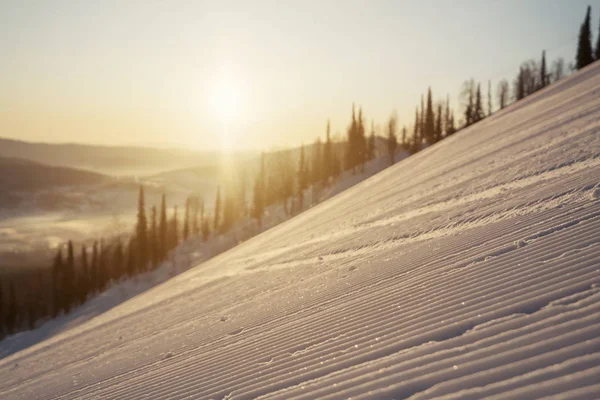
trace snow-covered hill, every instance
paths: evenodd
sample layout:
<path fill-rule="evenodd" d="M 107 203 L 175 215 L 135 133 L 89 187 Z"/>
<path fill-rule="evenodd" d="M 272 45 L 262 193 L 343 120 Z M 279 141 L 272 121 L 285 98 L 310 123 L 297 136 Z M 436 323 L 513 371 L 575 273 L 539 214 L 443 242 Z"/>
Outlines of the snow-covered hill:
<path fill-rule="evenodd" d="M 0 361 L 0 398 L 165 399 L 228 398 L 436 398 L 600 398 L 600 63 L 584 70 L 374 176 L 302 214 L 81 325 Z"/>

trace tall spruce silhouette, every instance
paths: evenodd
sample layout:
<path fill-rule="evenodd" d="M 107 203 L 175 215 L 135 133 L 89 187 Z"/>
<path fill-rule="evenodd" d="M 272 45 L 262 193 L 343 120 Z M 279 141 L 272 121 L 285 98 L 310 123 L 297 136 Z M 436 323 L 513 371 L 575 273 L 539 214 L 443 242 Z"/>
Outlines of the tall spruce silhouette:
<path fill-rule="evenodd" d="M 432 100 L 432 95 L 431 88 L 428 88 L 426 108 L 425 115 L 425 121 L 424 134 L 426 139 L 429 144 L 433 144 L 436 141 L 435 136 L 435 127 L 434 114 Z"/>
<path fill-rule="evenodd" d="M 160 248 L 158 236 L 159 236 L 158 230 L 157 217 L 157 211 L 156 206 L 152 206 L 151 211 L 151 219 L 149 237 L 150 256 L 152 268 L 156 268 L 159 263 L 160 255 Z"/>
<path fill-rule="evenodd" d="M 189 224 L 190 216 L 190 200 L 189 196 L 186 200 L 185 205 L 184 221 L 183 232 L 183 241 L 187 240 L 190 234 L 190 222 Z"/>
<path fill-rule="evenodd" d="M 395 116 L 391 116 L 388 122 L 388 130 L 387 141 L 388 153 L 390 165 L 394 164 L 395 160 L 395 154 L 397 146 L 396 127 L 396 120 Z"/>
<path fill-rule="evenodd" d="M 595 51 L 595 53 L 594 55 L 596 60 L 600 60 L 600 22 L 599 24 L 599 28 L 597 40 Z"/>
<path fill-rule="evenodd" d="M 546 62 L 545 51 L 543 49 L 540 67 L 540 71 L 539 84 L 540 88 L 543 88 L 548 85 L 548 75 Z"/>
<path fill-rule="evenodd" d="M 0 282 L 0 339 L 4 337 L 6 326 L 5 308 L 5 304 L 3 290 L 3 285 L 1 281 Z"/>
<path fill-rule="evenodd" d="M 576 67 L 578 70 L 590 64 L 594 61 L 591 40 L 591 22 L 590 20 L 591 8 L 592 7 L 588 6 L 585 18 L 580 28 L 576 57 Z"/>
<path fill-rule="evenodd" d="M 216 232 L 218 232 L 220 222 L 221 210 L 221 192 L 220 185 L 217 189 L 216 198 L 214 208 L 214 224 L 213 224 L 215 233 Z"/>
<path fill-rule="evenodd" d="M 140 185 L 138 203 L 136 234 L 138 247 L 138 254 L 139 268 L 143 271 L 147 269 L 149 260 L 148 235 L 148 228 L 145 207 L 144 190 L 143 185 Z"/>
<path fill-rule="evenodd" d="M 160 262 L 164 260 L 168 251 L 168 238 L 167 240 L 168 232 L 168 228 L 166 208 L 166 196 L 163 192 L 161 201 L 160 218 L 158 230 L 158 238 L 159 258 Z"/>
<path fill-rule="evenodd" d="M 53 317 L 57 316 L 63 308 L 63 299 L 62 295 L 63 289 L 63 281 L 62 276 L 64 272 L 63 259 L 62 253 L 62 249 L 59 245 L 58 251 L 54 259 L 52 269 L 53 293 Z"/>
<path fill-rule="evenodd" d="M 67 247 L 67 259 L 63 276 L 63 308 L 66 313 L 70 311 L 75 299 L 75 286 L 74 282 L 75 276 L 75 267 L 74 254 L 73 243 L 69 239 Z"/>
<path fill-rule="evenodd" d="M 87 250 L 85 244 L 82 244 L 81 251 L 81 258 L 78 285 L 79 302 L 84 303 L 86 299 L 89 292 L 89 267 L 88 263 Z"/>

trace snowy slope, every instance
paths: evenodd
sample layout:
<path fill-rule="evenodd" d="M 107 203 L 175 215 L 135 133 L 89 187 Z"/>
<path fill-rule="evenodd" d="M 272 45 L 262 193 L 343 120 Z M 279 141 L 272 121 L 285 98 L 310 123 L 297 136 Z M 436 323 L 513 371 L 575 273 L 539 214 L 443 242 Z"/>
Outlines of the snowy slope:
<path fill-rule="evenodd" d="M 302 214 L 81 325 L 0 361 L 0 398 L 122 399 L 269 398 L 445 398 L 450 399 L 551 397 L 575 399 L 600 398 L 600 64 L 595 65 L 378 174 Z"/>

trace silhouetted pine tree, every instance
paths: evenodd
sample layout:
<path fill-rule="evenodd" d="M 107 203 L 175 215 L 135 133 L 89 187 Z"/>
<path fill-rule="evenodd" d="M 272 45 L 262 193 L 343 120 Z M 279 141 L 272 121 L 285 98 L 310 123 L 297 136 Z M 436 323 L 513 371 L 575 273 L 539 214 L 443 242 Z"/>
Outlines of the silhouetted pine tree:
<path fill-rule="evenodd" d="M 90 268 L 90 272 L 88 282 L 89 282 L 88 291 L 91 294 L 95 294 L 99 287 L 99 260 L 98 243 L 96 240 L 93 245 L 91 263 Z"/>
<path fill-rule="evenodd" d="M 500 109 L 503 109 L 507 104 L 509 92 L 509 85 L 508 80 L 504 79 L 500 81 L 498 85 L 497 92 L 498 101 Z"/>
<path fill-rule="evenodd" d="M 357 122 L 355 112 L 355 106 L 353 102 L 352 109 L 352 118 L 350 127 L 348 129 L 347 138 L 347 147 L 345 155 L 346 159 L 345 169 L 352 169 L 352 173 L 355 174 L 355 168 L 357 164 L 358 142 L 358 133 Z M 314 162 L 313 164 L 313 171 L 310 171 L 314 177 Z M 314 159 L 314 147 L 313 149 L 313 161 Z M 315 181 L 311 179 L 311 181 Z"/>
<path fill-rule="evenodd" d="M 122 243 L 120 239 L 118 239 L 113 252 L 112 263 L 112 277 L 117 283 L 122 277 L 125 273 L 125 260 Z"/>
<path fill-rule="evenodd" d="M 5 303 L 3 291 L 3 286 L 1 281 L 0 284 L 0 338 L 4 337 L 6 329 L 6 318 Z"/>
<path fill-rule="evenodd" d="M 421 97 L 421 101 L 420 106 L 421 106 L 419 115 L 420 117 L 420 123 L 419 130 L 420 140 L 419 149 L 424 140 L 427 140 L 426 131 L 426 113 L 424 100 L 424 96 L 422 94 Z"/>
<path fill-rule="evenodd" d="M 192 211 L 193 215 L 192 222 L 191 230 L 193 235 L 198 235 L 200 232 L 200 225 L 198 217 L 199 209 L 199 198 L 194 196 L 192 206 L 193 204 Z"/>
<path fill-rule="evenodd" d="M 217 190 L 215 203 L 214 208 L 214 232 L 218 232 L 220 222 L 221 204 L 221 196 L 220 187 L 218 187 Z"/>
<path fill-rule="evenodd" d="M 545 50 L 543 50 L 542 54 L 540 71 L 540 75 L 539 79 L 540 89 L 543 88 L 548 85 L 548 76 L 546 64 Z"/>
<path fill-rule="evenodd" d="M 578 41 L 577 51 L 576 58 L 576 67 L 578 70 L 588 65 L 594 61 L 592 50 L 591 37 L 591 25 L 590 20 L 591 8 L 592 7 L 588 6 L 586 14 L 584 21 L 581 26 Z"/>
<path fill-rule="evenodd" d="M 89 290 L 89 268 L 88 263 L 87 250 L 85 244 L 82 244 L 81 253 L 80 271 L 79 272 L 78 286 L 79 302 L 83 303 L 86 301 Z"/>
<path fill-rule="evenodd" d="M 16 298 L 15 289 L 12 281 L 9 285 L 9 293 L 7 306 L 6 319 L 6 329 L 8 334 L 14 334 L 17 328 L 18 307 Z"/>
<path fill-rule="evenodd" d="M 108 283 L 110 274 L 109 271 L 109 267 L 107 258 L 108 256 L 108 247 L 105 243 L 103 239 L 101 239 L 100 242 L 98 257 L 98 288 L 100 292 L 104 291 Z M 139 266 L 139 264 L 136 264 L 136 271 Z M 139 254 L 139 245 L 137 250 Z"/>
<path fill-rule="evenodd" d="M 160 261 L 160 251 L 159 236 L 157 220 L 157 211 L 156 206 L 152 206 L 151 211 L 151 220 L 149 236 L 149 243 L 151 263 L 153 269 L 157 267 Z M 122 251 L 122 245 L 121 248 Z"/>
<path fill-rule="evenodd" d="M 375 151 L 376 153 L 375 144 L 375 133 L 374 122 L 372 119 L 371 124 L 371 131 L 368 139 L 367 148 L 367 159 L 372 161 L 375 157 Z"/>
<path fill-rule="evenodd" d="M 266 195 L 265 180 L 266 176 L 265 165 L 265 158 L 264 153 L 261 156 L 261 164 L 260 169 L 255 180 L 253 190 L 253 197 L 252 216 L 257 219 L 260 226 L 262 226 L 262 220 L 264 213 L 266 205 Z M 205 240 L 208 236 L 209 232 L 205 233 L 204 220 L 202 220 L 203 225 L 202 229 Z M 304 153 L 304 148 L 302 145 L 301 152 L 301 160 L 303 159 Z"/>
<path fill-rule="evenodd" d="M 520 67 L 519 73 L 516 80 L 515 85 L 515 96 L 516 100 L 520 100 L 524 98 L 525 96 L 525 79 L 523 67 Z"/>
<path fill-rule="evenodd" d="M 483 119 L 485 115 L 483 110 L 480 84 L 478 82 L 477 87 L 475 99 L 475 106 L 473 116 L 473 121 L 474 123 L 479 121 Z"/>
<path fill-rule="evenodd" d="M 413 144 L 411 150 L 412 153 L 417 153 L 420 149 L 421 140 L 420 137 L 420 128 L 421 124 L 420 123 L 421 119 L 420 119 L 418 107 L 417 106 L 415 113 L 415 121 L 413 135 Z"/>
<path fill-rule="evenodd" d="M 435 122 L 434 133 L 435 142 L 441 141 L 442 137 L 442 107 L 441 103 L 440 103 L 437 110 Z"/>
<path fill-rule="evenodd" d="M 360 107 L 359 110 L 357 126 L 358 131 L 357 136 L 357 141 L 358 141 L 357 145 L 358 149 L 357 156 L 357 164 L 360 164 L 361 168 L 361 172 L 364 172 L 364 168 L 367 157 L 367 143 L 365 134 L 365 130 L 363 114 L 362 107 Z M 325 173 L 325 171 L 322 172 Z"/>
<path fill-rule="evenodd" d="M 160 220 L 158 230 L 158 236 L 159 260 L 161 261 L 165 260 L 168 249 L 168 227 L 166 211 L 166 196 L 163 192 L 162 197 L 160 215 Z"/>
<path fill-rule="evenodd" d="M 404 125 L 402 129 L 401 144 L 405 151 L 406 150 L 408 149 L 407 138 L 407 129 L 405 125 Z"/>
<path fill-rule="evenodd" d="M 492 95 L 491 80 L 488 80 L 488 92 L 487 90 L 488 98 L 488 114 L 486 115 L 491 116 L 492 114 Z"/>
<path fill-rule="evenodd" d="M 432 97 L 431 88 L 428 89 L 426 112 L 425 110 L 425 123 L 424 132 L 426 140 L 430 144 L 435 143 L 435 128 L 434 115 L 432 101 Z"/>
<path fill-rule="evenodd" d="M 143 185 L 140 185 L 138 204 L 138 208 L 136 232 L 138 248 L 138 258 L 140 270 L 145 271 L 148 267 L 149 257 L 147 224 L 147 220 L 145 212 L 145 205 Z"/>
<path fill-rule="evenodd" d="M 64 273 L 64 269 L 62 253 L 62 249 L 59 245 L 58 251 L 54 259 L 52 269 L 53 291 L 53 303 L 52 314 L 55 318 L 64 307 L 62 292 L 63 294 L 63 281 L 62 277 Z"/>
<path fill-rule="evenodd" d="M 323 184 L 327 184 L 329 178 L 332 174 L 332 161 L 333 155 L 332 144 L 330 134 L 330 122 L 328 119 L 326 130 L 326 139 L 323 150 L 323 154 L 322 175 L 321 177 Z M 361 117 L 359 113 L 359 120 Z"/>
<path fill-rule="evenodd" d="M 76 298 L 75 287 L 75 266 L 73 244 L 69 239 L 67 249 L 67 258 L 66 267 L 63 276 L 63 295 L 64 307 L 65 313 L 68 313 L 73 305 Z"/>
<path fill-rule="evenodd" d="M 169 232 L 170 240 L 170 249 L 174 249 L 178 245 L 179 241 L 179 225 L 177 211 L 177 206 L 174 207 L 173 216 L 170 225 L 170 234 Z"/>
<path fill-rule="evenodd" d="M 312 159 L 311 177 L 312 189 L 312 202 L 316 203 L 319 197 L 320 193 L 320 183 L 322 179 L 322 146 L 321 139 L 317 138 L 313 146 Z M 356 161 L 356 158 L 351 158 L 352 160 Z M 356 142 L 354 149 L 357 149 Z M 356 165 L 356 163 L 353 167 L 353 172 Z"/>
<path fill-rule="evenodd" d="M 190 226 L 189 222 L 190 216 L 190 201 L 189 196 L 186 200 L 185 205 L 184 223 L 183 230 L 183 239 L 185 242 L 188 238 L 190 233 Z"/>
<path fill-rule="evenodd" d="M 599 29 L 596 46 L 595 53 L 595 58 L 596 60 L 600 60 L 600 23 L 599 25 Z"/>
<path fill-rule="evenodd" d="M 392 116 L 388 122 L 388 135 L 387 139 L 388 153 L 390 161 L 390 165 L 394 164 L 395 158 L 395 154 L 397 145 L 396 128 L 396 118 Z"/>

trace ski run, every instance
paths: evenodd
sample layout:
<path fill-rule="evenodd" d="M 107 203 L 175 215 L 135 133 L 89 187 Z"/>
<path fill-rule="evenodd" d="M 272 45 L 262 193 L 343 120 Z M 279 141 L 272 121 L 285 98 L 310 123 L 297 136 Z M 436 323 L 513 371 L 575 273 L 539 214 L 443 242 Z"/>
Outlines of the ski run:
<path fill-rule="evenodd" d="M 95 317 L 0 360 L 0 399 L 315 399 L 346 398 L 361 399 L 600 398 L 600 63 L 596 63 L 330 198 L 303 213 L 132 298 Z"/>

